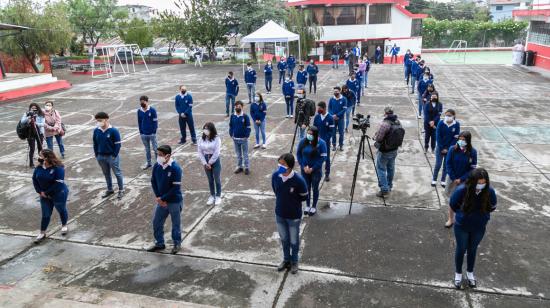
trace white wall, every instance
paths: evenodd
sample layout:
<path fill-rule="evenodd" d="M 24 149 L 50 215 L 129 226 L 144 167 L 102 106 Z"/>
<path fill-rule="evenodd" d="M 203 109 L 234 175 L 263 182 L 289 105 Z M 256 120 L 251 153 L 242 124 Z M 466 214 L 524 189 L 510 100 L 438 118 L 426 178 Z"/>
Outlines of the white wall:
<path fill-rule="evenodd" d="M 414 38 L 408 39 L 386 40 L 385 42 L 385 46 L 393 46 L 393 44 L 397 44 L 397 46 L 401 48 L 400 49 L 399 55 L 403 55 L 408 50 L 406 49 L 410 49 L 413 54 L 417 54 L 421 53 L 422 43 L 422 38 L 420 37 L 416 37 Z"/>
<path fill-rule="evenodd" d="M 398 38 L 405 37 L 410 37 L 411 35 L 412 18 L 409 17 L 397 9 L 396 10 L 395 5 L 393 5 L 391 15 L 392 13 L 392 34 L 390 37 Z"/>

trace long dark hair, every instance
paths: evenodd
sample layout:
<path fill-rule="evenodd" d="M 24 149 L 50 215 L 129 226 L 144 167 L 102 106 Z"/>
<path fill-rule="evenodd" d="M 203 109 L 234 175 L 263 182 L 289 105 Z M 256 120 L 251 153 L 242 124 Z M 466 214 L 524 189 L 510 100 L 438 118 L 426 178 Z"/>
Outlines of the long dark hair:
<path fill-rule="evenodd" d="M 466 142 L 467 142 L 466 149 L 466 153 L 471 153 L 473 148 L 471 143 L 472 137 L 471 133 L 469 131 L 465 130 L 466 131 L 462 131 L 457 138 L 464 137 Z M 460 150 L 460 148 L 458 144 L 455 144 L 455 150 Z"/>
<path fill-rule="evenodd" d="M 318 154 L 317 153 L 317 148 L 319 140 L 318 135 L 319 137 L 319 132 L 317 127 L 315 126 L 310 126 L 307 130 L 307 131 L 311 131 L 313 136 L 313 140 L 311 141 L 306 138 L 304 138 L 304 142 L 300 148 L 299 147 L 298 151 L 303 151 L 303 150 L 306 146 L 311 145 L 313 149 L 312 148 L 311 156 L 309 157 L 313 157 Z"/>
<path fill-rule="evenodd" d="M 490 182 L 488 172 L 482 168 L 478 168 L 471 171 L 468 178 L 465 183 L 466 191 L 461 209 L 465 213 L 470 213 L 474 209 L 474 205 L 476 196 L 476 186 L 481 179 L 485 179 L 486 183 L 485 187 L 480 191 L 478 195 L 481 200 L 481 204 L 480 211 L 483 213 L 487 213 L 491 211 L 491 206 L 489 196 L 489 192 Z"/>
<path fill-rule="evenodd" d="M 256 92 L 256 94 L 259 98 L 260 103 L 261 102 L 264 102 L 263 96 L 260 92 Z"/>
<path fill-rule="evenodd" d="M 39 116 L 43 117 L 44 116 L 44 112 L 43 111 L 39 105 L 37 103 L 33 102 L 34 103 L 30 103 L 28 110 L 30 111 L 32 107 L 36 107 L 37 111 Z"/>
<path fill-rule="evenodd" d="M 207 137 L 209 141 L 214 140 L 217 136 L 217 131 L 215 126 L 212 122 L 208 122 L 204 124 L 203 129 L 207 129 L 210 131 L 210 135 L 208 136 L 206 136 L 203 132 L 202 136 L 202 140 L 206 140 Z"/>
<path fill-rule="evenodd" d="M 41 152 L 42 156 L 44 157 L 44 161 L 48 163 L 51 167 L 63 167 L 63 163 L 57 157 L 53 151 L 48 149 L 43 149 Z"/>

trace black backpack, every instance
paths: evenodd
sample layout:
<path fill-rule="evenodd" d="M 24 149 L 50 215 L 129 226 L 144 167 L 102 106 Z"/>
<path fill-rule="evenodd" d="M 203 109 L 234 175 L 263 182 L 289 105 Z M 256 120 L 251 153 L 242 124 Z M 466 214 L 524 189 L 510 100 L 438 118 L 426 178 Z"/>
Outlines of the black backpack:
<path fill-rule="evenodd" d="M 400 122 L 397 120 L 390 123 L 391 127 L 384 139 L 382 146 L 380 150 L 386 152 L 397 150 L 403 143 L 405 132 L 404 128 L 402 127 Z"/>
<path fill-rule="evenodd" d="M 29 136 L 29 134 L 30 126 L 28 121 L 24 123 L 21 122 L 21 120 L 17 123 L 16 132 L 19 138 L 23 140 L 28 138 Z"/>

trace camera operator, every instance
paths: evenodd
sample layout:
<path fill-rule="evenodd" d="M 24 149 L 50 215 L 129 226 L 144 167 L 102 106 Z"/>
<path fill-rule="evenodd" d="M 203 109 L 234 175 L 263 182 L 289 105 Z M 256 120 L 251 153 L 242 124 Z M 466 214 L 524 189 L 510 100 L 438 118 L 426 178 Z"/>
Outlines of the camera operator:
<path fill-rule="evenodd" d="M 44 113 L 37 103 L 31 103 L 28 108 L 28 112 L 23 115 L 21 119 L 22 124 L 28 125 L 28 129 L 27 140 L 29 147 L 29 167 L 34 169 L 34 163 L 33 158 L 35 150 L 35 143 L 39 153 L 43 149 L 42 145 L 44 137 L 44 133 L 45 117 Z"/>
<path fill-rule="evenodd" d="M 395 170 L 395 160 L 397 156 L 397 152 L 403 141 L 405 131 L 402 127 L 400 122 L 395 114 L 392 106 L 386 106 L 384 109 L 384 118 L 378 130 L 375 135 L 375 146 L 378 150 L 376 160 L 376 166 L 379 182 L 380 191 L 375 195 L 382 198 L 390 193 L 392 189 Z"/>
<path fill-rule="evenodd" d="M 299 126 L 300 132 L 299 137 L 301 141 L 305 137 L 305 133 L 306 129 L 310 124 L 310 120 L 315 114 L 315 102 L 311 100 L 306 98 L 306 92 L 304 88 L 299 88 L 297 91 L 297 98 L 295 112 L 296 116 L 295 120 L 295 124 Z"/>

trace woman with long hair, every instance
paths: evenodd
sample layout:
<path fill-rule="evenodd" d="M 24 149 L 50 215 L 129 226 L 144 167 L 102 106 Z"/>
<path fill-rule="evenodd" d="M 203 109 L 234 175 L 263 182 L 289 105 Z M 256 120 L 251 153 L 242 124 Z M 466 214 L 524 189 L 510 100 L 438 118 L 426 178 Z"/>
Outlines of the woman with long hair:
<path fill-rule="evenodd" d="M 53 141 L 54 137 L 59 147 L 61 158 L 65 158 L 64 154 L 65 150 L 62 138 L 65 132 L 63 131 L 61 117 L 58 111 L 54 107 L 52 101 L 46 101 L 45 106 L 45 133 L 47 148 L 53 151 Z"/>
<path fill-rule="evenodd" d="M 306 182 L 308 191 L 308 196 L 306 202 L 307 206 L 304 212 L 305 215 L 313 216 L 316 212 L 316 208 L 319 196 L 319 186 L 322 176 L 322 170 L 323 164 L 327 157 L 327 146 L 324 140 L 320 139 L 317 127 L 311 125 L 307 132 L 306 138 L 302 139 L 298 145 L 297 156 L 298 162 L 301 168 L 301 173 Z M 311 192 L 313 189 L 313 202 L 311 202 Z"/>
<path fill-rule="evenodd" d="M 456 222 L 454 226 L 454 230 L 456 242 L 455 263 L 455 273 L 454 284 L 457 289 L 460 289 L 462 285 L 462 269 L 465 252 L 467 254 L 467 280 L 469 288 L 475 288 L 477 284 L 474 274 L 474 268 L 477 248 L 484 236 L 487 224 L 490 219 L 490 213 L 496 209 L 497 201 L 495 190 L 491 187 L 488 172 L 482 168 L 478 168 L 471 171 L 465 183 L 460 185 L 454 192 L 450 199 L 450 209 L 456 213 Z"/>
<path fill-rule="evenodd" d="M 210 195 L 206 205 L 221 205 L 221 171 L 222 169 L 220 153 L 221 147 L 221 140 L 217 133 L 215 125 L 211 122 L 204 123 L 202 136 L 199 140 L 198 145 L 198 156 L 203 166 L 208 179 Z"/>
<path fill-rule="evenodd" d="M 68 231 L 67 223 L 68 219 L 68 214 L 66 204 L 69 191 L 67 186 L 64 181 L 65 173 L 63 164 L 56 156 L 52 150 L 45 149 L 40 151 L 38 161 L 40 166 L 35 168 L 32 179 L 35 190 L 39 195 L 42 212 L 41 226 L 39 235 L 35 238 L 35 243 L 41 242 L 46 236 L 46 232 L 54 207 L 58 212 L 62 222 L 61 234 L 65 236 Z"/>
<path fill-rule="evenodd" d="M 255 96 L 254 103 L 250 107 L 250 115 L 254 123 L 255 137 L 255 144 L 254 149 L 261 147 L 266 150 L 266 118 L 267 106 L 261 93 L 257 92 Z M 262 143 L 260 143 L 260 133 L 262 138 Z"/>
<path fill-rule="evenodd" d="M 43 147 L 42 146 L 44 137 L 44 133 L 45 117 L 44 113 L 38 104 L 33 102 L 29 106 L 28 111 L 22 117 L 20 122 L 23 124 L 28 124 L 27 140 L 29 147 L 29 167 L 34 169 L 34 162 L 33 160 L 35 149 L 38 149 L 38 152 L 42 151 Z"/>

